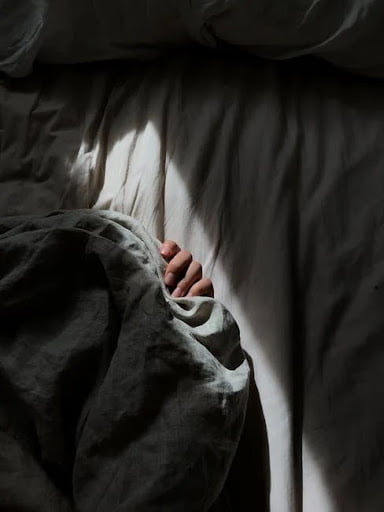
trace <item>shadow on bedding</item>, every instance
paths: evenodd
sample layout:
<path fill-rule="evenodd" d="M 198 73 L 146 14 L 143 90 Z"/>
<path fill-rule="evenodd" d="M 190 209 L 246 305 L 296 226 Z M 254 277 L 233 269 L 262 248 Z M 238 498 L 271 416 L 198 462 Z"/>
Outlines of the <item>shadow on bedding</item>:
<path fill-rule="evenodd" d="M 269 512 L 270 472 L 267 433 L 258 391 L 256 386 L 252 359 L 246 355 L 251 371 L 249 387 L 249 394 L 248 403 L 243 432 L 239 444 L 237 452 L 234 459 L 222 494 L 210 512 L 241 511 L 247 511 L 251 502 L 256 510 Z"/>
<path fill-rule="evenodd" d="M 102 166 L 102 162 L 95 159 L 93 148 L 85 143 L 85 138 L 95 140 L 108 96 L 112 90 L 114 74 L 108 75 L 106 67 L 97 65 L 92 68 L 57 66 L 48 67 L 38 66 L 34 73 L 24 78 L 10 78 L 0 74 L 0 215 L 5 216 L 24 214 L 41 214 L 60 209 L 75 209 L 86 208 L 95 198 L 91 195 L 98 184 L 96 177 L 98 168 Z"/>
<path fill-rule="evenodd" d="M 248 326 L 244 346 L 253 358 L 269 435 L 272 482 L 272 510 L 280 510 L 381 510 L 384 505 L 380 482 L 384 469 L 377 452 L 383 443 L 381 424 L 383 398 L 379 367 L 384 363 L 379 341 L 383 332 L 381 283 L 384 279 L 382 233 L 382 199 L 384 195 L 382 172 L 384 124 L 378 114 L 384 107 L 380 83 L 362 78 L 353 78 L 322 64 L 303 61 L 283 66 L 235 57 L 193 56 L 189 59 L 165 61 L 139 71 L 136 80 L 131 75 L 125 90 L 135 97 L 135 107 L 121 135 L 134 131 L 137 141 L 150 122 L 156 130 L 161 148 L 158 165 L 163 175 L 153 216 L 159 219 L 151 226 L 155 231 L 161 223 L 165 230 L 157 235 L 171 236 L 190 247 L 199 247 L 201 232 L 193 234 L 195 222 L 204 232 L 213 250 L 208 266 L 228 279 L 223 295 L 240 323 Z M 118 93 L 114 97 L 115 113 L 123 98 Z M 138 202 L 117 203 L 122 205 L 135 211 Z M 111 152 L 121 140 L 112 140 L 109 146 Z M 274 477 L 281 487 L 273 491 Z"/>
<path fill-rule="evenodd" d="M 279 66 L 246 60 L 208 59 L 187 61 L 173 76 L 167 124 L 157 127 L 170 152 L 170 158 L 190 198 L 190 216 L 196 216 L 216 250 L 217 258 L 229 283 L 225 297 L 235 296 L 234 313 L 251 326 L 243 343 L 254 359 L 269 435 L 282 427 L 280 465 L 270 436 L 271 478 L 288 482 L 294 499 L 289 503 L 278 497 L 279 489 L 272 496 L 273 510 L 349 510 L 383 510 L 384 502 L 381 486 L 384 470 L 379 454 L 384 443 L 381 422 L 384 399 L 380 376 L 384 358 L 381 343 L 384 327 L 383 315 L 384 297 L 380 291 L 384 280 L 383 184 L 382 173 L 384 125 L 380 113 L 384 107 L 381 82 L 351 77 L 321 64 L 304 61 Z M 275 397 L 271 381 L 259 361 L 263 354 L 278 384 Z M 170 208 L 175 193 L 169 197 L 164 209 Z M 176 111 L 181 118 L 172 126 Z M 289 461 L 282 456 L 286 448 Z"/>

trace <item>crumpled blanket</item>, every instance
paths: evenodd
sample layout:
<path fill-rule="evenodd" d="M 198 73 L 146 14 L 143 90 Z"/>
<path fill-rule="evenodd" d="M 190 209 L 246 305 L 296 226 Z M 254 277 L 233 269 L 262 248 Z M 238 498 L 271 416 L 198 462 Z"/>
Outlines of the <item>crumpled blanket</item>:
<path fill-rule="evenodd" d="M 155 242 L 137 221 L 117 213 L 79 210 L 40 216 L 4 217 L 0 222 L 0 510 L 48 512 L 63 511 L 203 511 L 209 509 L 221 491 L 241 434 L 248 387 L 248 366 L 240 346 L 238 328 L 230 313 L 218 302 L 210 298 L 172 299 L 160 279 L 164 264 Z"/>

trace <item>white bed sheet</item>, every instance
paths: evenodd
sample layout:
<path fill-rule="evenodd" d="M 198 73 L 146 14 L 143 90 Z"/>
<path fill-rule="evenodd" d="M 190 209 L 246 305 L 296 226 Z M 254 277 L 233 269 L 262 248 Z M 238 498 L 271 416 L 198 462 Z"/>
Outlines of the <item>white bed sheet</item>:
<path fill-rule="evenodd" d="M 61 208 L 83 208 L 112 209 L 138 218 L 158 239 L 174 239 L 191 250 L 214 281 L 217 297 L 231 310 L 240 324 L 243 346 L 252 357 L 267 428 L 271 482 L 271 510 L 275 512 L 382 511 L 384 502 L 381 486 L 384 472 L 382 357 L 381 345 L 384 272 L 382 220 L 384 138 L 383 99 L 379 84 L 330 73 L 327 67 L 308 70 L 244 59 L 228 59 L 210 56 L 172 59 L 129 68 L 124 64 L 62 69 L 41 68 L 24 81 L 6 80 L 1 89 L 0 214 L 43 212 Z"/>

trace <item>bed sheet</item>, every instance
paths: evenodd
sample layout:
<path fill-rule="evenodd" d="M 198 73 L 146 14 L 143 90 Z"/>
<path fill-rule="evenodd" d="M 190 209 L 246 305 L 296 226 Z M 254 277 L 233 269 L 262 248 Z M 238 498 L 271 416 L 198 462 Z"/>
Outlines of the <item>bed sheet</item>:
<path fill-rule="evenodd" d="M 214 281 L 217 297 L 232 311 L 240 326 L 243 346 L 251 356 L 264 414 L 268 440 L 270 484 L 270 507 L 273 512 L 381 511 L 384 507 L 382 484 L 384 473 L 384 389 L 380 381 L 383 364 L 384 248 L 383 223 L 384 99 L 380 82 L 347 76 L 318 63 L 277 64 L 236 57 L 190 55 L 137 65 L 114 64 L 62 69 L 41 67 L 25 81 L 4 79 L 1 90 L 0 214 L 37 213 L 59 208 L 111 209 L 134 216 L 156 237 L 174 239 L 194 252 Z M 243 472 L 249 495 L 254 492 L 251 475 Z"/>

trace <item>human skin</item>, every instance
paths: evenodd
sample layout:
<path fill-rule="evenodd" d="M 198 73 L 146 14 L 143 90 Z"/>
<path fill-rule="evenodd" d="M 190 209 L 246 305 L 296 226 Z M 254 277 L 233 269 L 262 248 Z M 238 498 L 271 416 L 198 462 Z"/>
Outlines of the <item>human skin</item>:
<path fill-rule="evenodd" d="M 214 289 L 211 279 L 203 277 L 202 266 L 199 262 L 194 260 L 192 254 L 188 251 L 181 249 L 175 241 L 167 240 L 160 245 L 160 252 L 167 263 L 164 275 L 164 279 L 165 283 L 174 298 L 183 297 L 205 296 L 214 297 Z"/>

